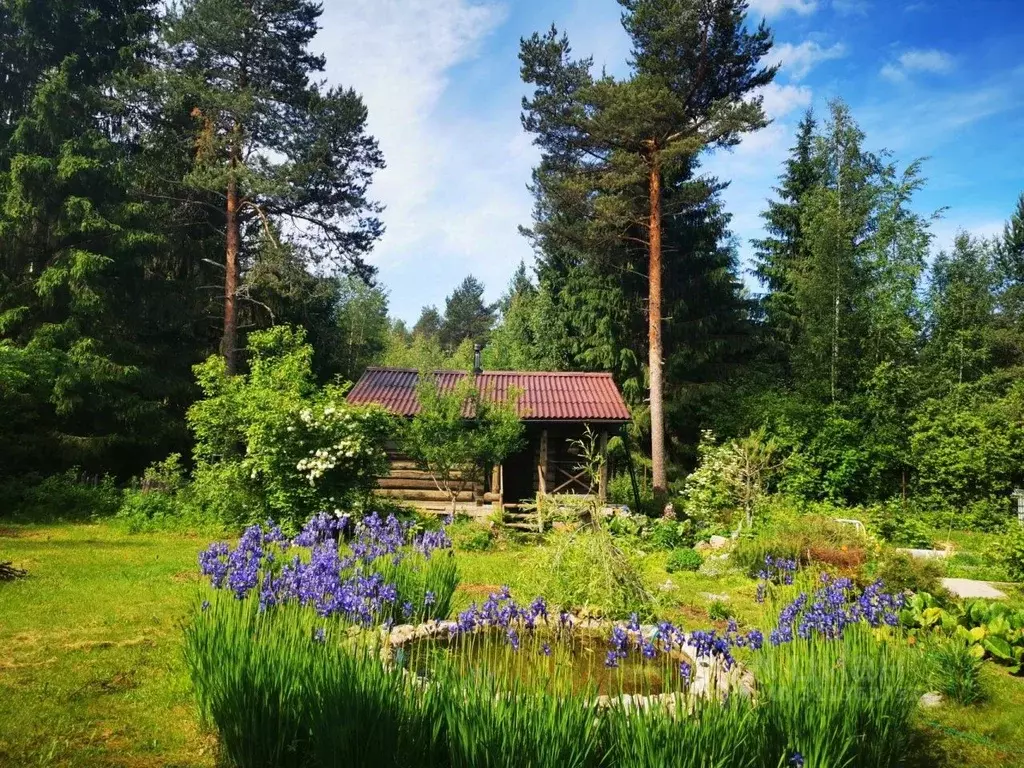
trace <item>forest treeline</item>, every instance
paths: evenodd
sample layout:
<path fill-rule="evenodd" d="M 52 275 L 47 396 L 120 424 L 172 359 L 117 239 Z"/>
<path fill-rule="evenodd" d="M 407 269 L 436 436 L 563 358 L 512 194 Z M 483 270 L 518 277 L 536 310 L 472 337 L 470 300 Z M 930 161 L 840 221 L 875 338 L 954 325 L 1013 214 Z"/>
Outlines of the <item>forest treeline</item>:
<path fill-rule="evenodd" d="M 543 152 L 533 178 L 534 220 L 523 224 L 537 260 L 520 266 L 498 302 L 487 303 L 484 286 L 471 275 L 452 289 L 443 307 L 427 306 L 412 327 L 400 321 L 366 259 L 388 218 L 372 198 L 371 176 L 386 161 L 366 127 L 367 111 L 356 91 L 320 85 L 324 60 L 310 52 L 320 9 L 305 0 L 190 0 L 166 10 L 146 0 L 0 2 L 0 480 L 41 477 L 69 469 L 126 480 L 171 453 L 191 453 L 185 412 L 200 395 L 192 368 L 217 352 L 242 371 L 248 333 L 277 325 L 303 326 L 319 382 L 353 381 L 367 365 L 468 368 L 478 342 L 488 369 L 612 370 L 633 410 L 635 446 L 650 446 L 650 238 L 644 234 L 652 159 L 644 144 L 614 146 L 592 163 L 602 126 L 576 123 L 567 140 L 566 115 L 621 98 L 665 100 L 647 88 L 658 71 L 655 2 L 623 2 L 644 75 L 620 84 L 589 77 L 590 60 L 572 60 L 567 40 L 555 31 L 523 40 L 524 125 Z M 662 390 L 670 488 L 692 468 L 703 429 L 724 440 L 760 430 L 787 456 L 780 489 L 803 498 L 862 504 L 900 498 L 959 515 L 965 525 L 994 526 L 1009 515 L 1009 492 L 1024 479 L 1024 200 L 1007 200 L 1006 232 L 989 240 L 961 233 L 950 243 L 935 243 L 930 229 L 937 215 L 921 215 L 914 198 L 926 182 L 923 161 L 902 165 L 863 134 L 850 110 L 838 100 L 821 114 L 806 113 L 763 217 L 767 235 L 753 245 L 753 263 L 742 264 L 721 193 L 728 183 L 703 171 L 705 145 L 669 144 L 658 162 Z M 765 123 L 754 93 L 775 74 L 756 65 L 772 44 L 768 29 L 747 27 L 743 2 L 724 2 L 731 37 L 722 43 L 750 60 L 725 97 L 758 107 L 719 118 L 722 147 Z M 755 272 L 761 292 L 746 289 L 746 270 Z"/>

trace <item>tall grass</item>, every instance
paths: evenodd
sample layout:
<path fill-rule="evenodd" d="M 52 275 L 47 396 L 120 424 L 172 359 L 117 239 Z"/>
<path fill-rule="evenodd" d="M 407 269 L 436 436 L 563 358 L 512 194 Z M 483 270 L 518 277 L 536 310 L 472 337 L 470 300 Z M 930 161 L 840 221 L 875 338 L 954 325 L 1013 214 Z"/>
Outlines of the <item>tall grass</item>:
<path fill-rule="evenodd" d="M 379 633 L 351 628 L 335 618 L 325 620 L 310 609 L 291 606 L 261 612 L 254 596 L 240 601 L 220 591 L 206 610 L 198 610 L 186 630 L 186 656 L 204 716 L 219 732 L 226 762 L 240 768 L 279 766 L 408 766 L 578 768 L 616 767 L 773 768 L 803 764 L 817 768 L 897 765 L 906 758 L 920 678 L 917 664 L 903 645 L 879 639 L 866 627 L 850 627 L 844 638 L 798 640 L 752 654 L 757 687 L 752 699 L 735 693 L 724 702 L 697 698 L 676 687 L 672 701 L 613 699 L 603 707 L 594 681 L 576 678 L 564 647 L 546 658 L 539 633 L 499 652 L 467 658 L 433 649 L 424 677 L 415 663 L 399 666 L 382 663 Z M 484 634 L 461 637 L 466 646 L 489 642 Z"/>
<path fill-rule="evenodd" d="M 749 700 L 735 695 L 723 703 L 702 698 L 688 699 L 682 695 L 676 695 L 673 702 L 650 706 L 642 710 L 614 705 L 605 715 L 605 737 L 608 748 L 606 763 L 621 768 L 659 768 L 666 765 L 675 768 L 752 768 L 761 764 L 757 713 Z"/>
<path fill-rule="evenodd" d="M 902 763 L 910 749 L 911 723 L 920 693 L 921 669 L 917 659 L 901 644 L 877 640 L 869 628 L 849 627 L 843 638 L 833 640 L 817 637 L 765 649 L 755 660 L 754 671 L 758 684 L 757 716 L 763 726 L 764 754 L 800 754 L 809 766 L 828 768 L 851 765 L 890 766 Z"/>

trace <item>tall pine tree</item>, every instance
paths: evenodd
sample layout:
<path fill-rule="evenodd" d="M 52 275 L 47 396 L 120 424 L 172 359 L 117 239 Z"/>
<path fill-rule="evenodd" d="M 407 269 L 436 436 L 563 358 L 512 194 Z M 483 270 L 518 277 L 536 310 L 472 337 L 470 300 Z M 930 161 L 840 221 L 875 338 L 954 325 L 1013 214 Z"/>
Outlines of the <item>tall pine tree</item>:
<path fill-rule="evenodd" d="M 373 271 L 362 258 L 382 232 L 377 206 L 366 195 L 373 172 L 384 165 L 375 140 L 365 132 L 367 110 L 354 90 L 325 89 L 310 77 L 324 70 L 324 58 L 309 51 L 323 6 L 309 0 L 186 0 L 168 13 L 162 35 L 170 57 L 166 83 L 169 91 L 191 94 L 195 141 L 194 167 L 184 179 L 184 185 L 214 193 L 223 201 L 225 236 L 225 269 L 222 350 L 230 373 L 237 369 L 239 286 L 246 260 L 255 257 L 253 229 L 272 235 L 275 225 L 289 224 L 288 237 L 309 247 L 298 252 L 312 260 L 332 259 L 336 265 L 368 277 Z"/>
<path fill-rule="evenodd" d="M 771 47 L 771 36 L 764 24 L 752 31 L 746 27 L 747 4 L 742 0 L 621 0 L 623 25 L 632 40 L 631 75 L 621 81 L 609 76 L 592 77 L 589 60 L 572 61 L 568 41 L 555 30 L 523 41 L 520 55 L 524 80 L 536 89 L 523 103 L 523 122 L 545 154 L 536 181 L 562 210 L 561 216 L 540 219 L 533 230 L 539 234 L 564 225 L 576 235 L 583 234 L 589 242 L 582 250 L 595 253 L 622 239 L 642 245 L 647 257 L 648 368 L 653 479 L 656 490 L 663 493 L 667 487 L 663 359 L 663 216 L 678 213 L 665 210 L 665 180 L 707 147 L 734 145 L 743 133 L 764 126 L 765 119 L 756 90 L 771 81 L 776 70 L 759 65 Z M 580 229 L 579 215 L 588 226 Z"/>

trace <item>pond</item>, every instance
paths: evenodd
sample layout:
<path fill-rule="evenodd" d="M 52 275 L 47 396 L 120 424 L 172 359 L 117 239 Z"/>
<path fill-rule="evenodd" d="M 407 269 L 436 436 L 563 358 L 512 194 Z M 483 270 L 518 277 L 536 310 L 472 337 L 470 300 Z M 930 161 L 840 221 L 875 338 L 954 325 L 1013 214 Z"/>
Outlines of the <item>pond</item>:
<path fill-rule="evenodd" d="M 573 691 L 595 690 L 598 695 L 653 695 L 685 690 L 685 684 L 680 669 L 680 662 L 693 662 L 681 653 L 659 654 L 653 659 L 647 659 L 635 648 L 616 660 L 617 666 L 609 667 L 607 663 L 609 645 L 606 636 L 585 636 L 559 640 L 552 634 L 538 631 L 516 640 L 516 648 L 504 634 L 480 633 L 460 636 L 453 640 L 443 636 L 414 639 L 395 649 L 393 659 L 399 665 L 428 680 L 438 664 L 449 662 L 464 670 L 484 667 L 503 679 L 570 685 Z"/>

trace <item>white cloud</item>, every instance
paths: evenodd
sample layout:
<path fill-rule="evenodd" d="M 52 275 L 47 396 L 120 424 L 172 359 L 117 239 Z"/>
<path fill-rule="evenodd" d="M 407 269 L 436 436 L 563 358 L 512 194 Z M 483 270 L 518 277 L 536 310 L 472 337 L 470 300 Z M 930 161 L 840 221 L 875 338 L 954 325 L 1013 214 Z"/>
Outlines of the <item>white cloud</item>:
<path fill-rule="evenodd" d="M 800 15 L 808 15 L 814 13 L 817 9 L 817 0 L 750 0 L 750 10 L 766 17 L 773 17 L 778 16 L 788 11 L 792 11 Z"/>
<path fill-rule="evenodd" d="M 355 87 L 363 96 L 369 112 L 369 131 L 378 139 L 388 167 L 375 177 L 370 193 L 386 206 L 383 218 L 387 231 L 371 256 L 390 295 L 394 315 L 414 320 L 423 304 L 437 303 L 470 270 L 486 283 L 490 293 L 499 294 L 518 260 L 532 258 L 527 242 L 517 233 L 517 225 L 529 222 L 532 201 L 524 189 L 536 156 L 518 124 L 519 90 L 502 95 L 489 74 L 476 81 L 459 80 L 459 91 L 449 88 L 453 67 L 491 65 L 491 61 L 477 61 L 483 44 L 506 17 L 506 7 L 486 0 L 351 0 L 345 4 L 325 3 L 321 33 L 313 44 L 326 54 L 328 83 Z M 492 65 L 516 72 L 515 54 Z M 505 89 L 518 78 L 498 81 Z"/>
<path fill-rule="evenodd" d="M 936 49 L 913 49 L 903 52 L 896 61 L 888 63 L 881 69 L 882 76 L 896 82 L 904 81 L 913 73 L 945 74 L 953 70 L 956 62 L 950 54 Z"/>
<path fill-rule="evenodd" d="M 763 105 L 766 113 L 770 119 L 775 120 L 784 117 L 796 109 L 805 108 L 810 105 L 812 97 L 811 89 L 806 86 L 788 85 L 782 85 L 775 83 L 770 83 L 759 90 L 759 95 L 763 96 Z"/>
<path fill-rule="evenodd" d="M 803 79 L 818 64 L 825 61 L 841 58 L 846 55 L 846 47 L 840 42 L 826 48 L 813 41 L 807 40 L 797 45 L 786 43 L 775 46 L 765 60 L 770 64 L 780 64 L 783 71 L 788 74 L 791 80 L 797 81 Z"/>

